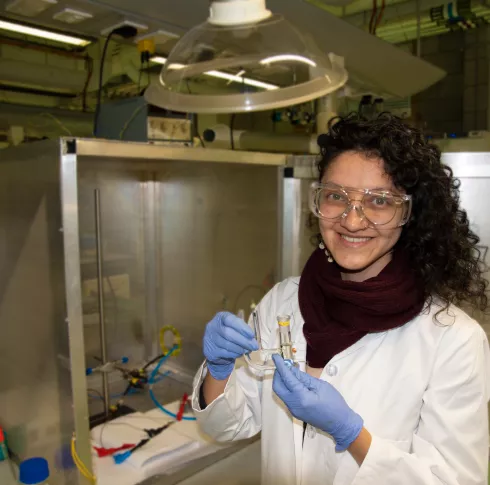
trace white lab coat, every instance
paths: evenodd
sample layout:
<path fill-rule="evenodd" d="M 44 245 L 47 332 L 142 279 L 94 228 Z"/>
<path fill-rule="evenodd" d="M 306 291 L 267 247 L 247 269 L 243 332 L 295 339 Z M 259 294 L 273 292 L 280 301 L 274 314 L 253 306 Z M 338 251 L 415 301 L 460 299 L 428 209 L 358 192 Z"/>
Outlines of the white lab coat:
<path fill-rule="evenodd" d="M 321 378 L 331 383 L 343 396 L 348 404 L 364 419 L 365 427 L 373 436 L 372 444 L 362 466 L 358 466 L 349 452 L 336 453 L 334 441 L 326 433 L 309 427 L 303 442 L 303 423 L 293 418 L 285 406 L 272 391 L 272 370 L 261 376 L 239 360 L 223 394 L 202 411 L 199 406 L 199 389 L 207 370 L 204 363 L 195 379 L 192 402 L 199 423 L 203 431 L 218 441 L 224 442 L 245 439 L 262 432 L 262 485 L 487 485 L 488 463 L 488 412 L 490 363 L 488 341 L 483 329 L 460 309 L 451 306 L 449 313 L 440 314 L 441 323 L 434 323 L 433 316 L 437 308 L 422 314 L 402 327 L 385 332 L 368 335 L 333 358 L 324 368 Z M 263 348 L 277 348 L 276 315 L 291 314 L 291 329 L 298 360 L 305 360 L 306 344 L 302 330 L 303 322 L 298 303 L 298 278 L 291 278 L 275 286 L 258 306 L 262 330 Z"/>

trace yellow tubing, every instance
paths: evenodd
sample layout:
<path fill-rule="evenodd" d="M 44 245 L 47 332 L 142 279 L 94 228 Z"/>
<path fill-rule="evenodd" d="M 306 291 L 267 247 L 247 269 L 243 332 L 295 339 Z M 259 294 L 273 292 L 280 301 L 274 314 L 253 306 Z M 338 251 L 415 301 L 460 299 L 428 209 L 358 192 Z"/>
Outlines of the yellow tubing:
<path fill-rule="evenodd" d="M 173 346 L 178 347 L 173 351 L 173 355 L 176 356 L 180 353 L 182 346 L 182 339 L 180 334 L 174 326 L 170 325 L 165 325 L 167 326 L 162 327 L 159 334 L 160 346 L 163 354 L 166 355 L 169 353 L 169 349 L 167 347 L 165 343 L 165 332 L 169 331 L 173 333 L 174 339 Z"/>

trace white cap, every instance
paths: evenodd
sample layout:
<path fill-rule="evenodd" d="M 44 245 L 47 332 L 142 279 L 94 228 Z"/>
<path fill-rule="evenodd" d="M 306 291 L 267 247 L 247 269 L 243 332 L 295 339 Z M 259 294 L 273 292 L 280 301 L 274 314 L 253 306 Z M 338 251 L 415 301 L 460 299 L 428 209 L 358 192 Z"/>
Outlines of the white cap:
<path fill-rule="evenodd" d="M 268 18 L 272 15 L 271 11 L 267 10 L 265 0 L 232 0 L 222 1 L 213 1 L 210 6 L 210 15 L 207 22 L 215 25 L 224 26 L 233 26 L 242 25 L 259 22 Z"/>

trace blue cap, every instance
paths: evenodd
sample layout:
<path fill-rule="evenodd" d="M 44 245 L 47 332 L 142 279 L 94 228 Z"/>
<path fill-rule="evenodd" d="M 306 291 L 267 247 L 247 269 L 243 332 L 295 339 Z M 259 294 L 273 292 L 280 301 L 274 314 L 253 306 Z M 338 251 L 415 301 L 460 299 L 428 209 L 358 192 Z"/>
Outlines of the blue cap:
<path fill-rule="evenodd" d="M 19 483 L 27 485 L 33 485 L 40 484 L 49 478 L 49 468 L 47 460 L 43 458 L 38 457 L 34 458 L 28 459 L 20 463 L 19 472 Z"/>

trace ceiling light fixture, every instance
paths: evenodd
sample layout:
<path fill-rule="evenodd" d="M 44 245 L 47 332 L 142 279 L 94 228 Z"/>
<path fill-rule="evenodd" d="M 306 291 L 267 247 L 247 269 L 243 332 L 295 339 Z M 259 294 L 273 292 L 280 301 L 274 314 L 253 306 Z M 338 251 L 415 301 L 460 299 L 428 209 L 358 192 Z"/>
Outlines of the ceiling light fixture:
<path fill-rule="evenodd" d="M 21 15 L 27 17 L 34 17 L 40 14 L 54 5 L 58 4 L 57 0 L 10 0 L 5 7 L 6 11 L 14 14 Z"/>
<path fill-rule="evenodd" d="M 14 22 L 8 20 L 0 19 L 0 30 L 6 30 L 12 32 L 31 36 L 71 45 L 82 47 L 89 45 L 92 41 L 90 40 L 58 32 L 43 29 L 25 24 Z"/>
<path fill-rule="evenodd" d="M 66 23 L 71 24 L 76 24 L 92 18 L 94 18 L 92 14 L 88 12 L 74 9 L 67 7 L 53 15 L 53 19 Z"/>
<path fill-rule="evenodd" d="M 281 16 L 272 14 L 266 7 L 265 0 L 211 0 L 209 20 L 191 30 L 178 41 L 163 66 L 158 82 L 151 85 L 144 93 L 148 103 L 171 110 L 199 113 L 237 113 L 281 108 L 310 101 L 328 94 L 342 87 L 347 82 L 347 73 L 343 65 L 343 59 L 324 53 L 308 38 Z M 189 84 L 203 77 L 210 76 L 230 81 L 214 88 L 214 94 L 190 91 Z"/>
<path fill-rule="evenodd" d="M 253 79 L 243 77 L 244 72 L 246 72 L 242 70 L 235 75 L 220 71 L 212 70 L 202 73 L 208 76 L 213 77 L 233 82 L 263 89 L 267 90 L 271 90 L 278 89 L 278 86 L 268 83 Z M 155 63 L 166 64 L 167 59 L 162 56 L 153 56 L 150 60 Z M 181 64 L 175 64 L 175 63 L 167 67 L 170 69 L 176 70 L 185 68 L 185 66 Z"/>

